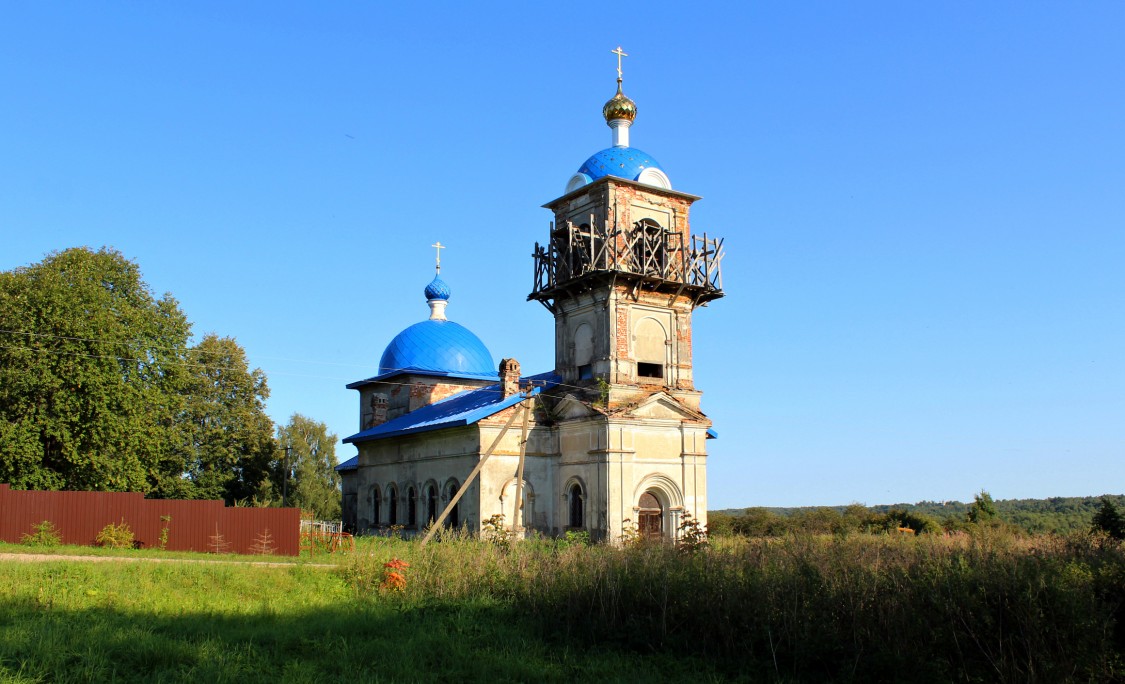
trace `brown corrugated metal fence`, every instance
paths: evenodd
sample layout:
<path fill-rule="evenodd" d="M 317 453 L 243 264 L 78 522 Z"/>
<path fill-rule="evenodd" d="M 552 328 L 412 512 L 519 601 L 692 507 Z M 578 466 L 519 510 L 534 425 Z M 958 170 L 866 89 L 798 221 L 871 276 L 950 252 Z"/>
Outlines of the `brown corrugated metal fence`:
<path fill-rule="evenodd" d="M 24 534 L 32 533 L 32 527 L 46 520 L 54 524 L 66 544 L 92 545 L 98 533 L 108 524 L 127 522 L 141 548 L 159 548 L 162 528 L 168 529 L 166 549 L 171 550 L 214 551 L 217 540 L 223 551 L 252 554 L 268 534 L 274 554 L 297 556 L 299 551 L 300 510 L 296 508 L 251 508 L 225 507 L 222 501 L 144 499 L 141 493 L 27 491 L 13 490 L 6 484 L 0 484 L 0 541 L 19 542 Z"/>

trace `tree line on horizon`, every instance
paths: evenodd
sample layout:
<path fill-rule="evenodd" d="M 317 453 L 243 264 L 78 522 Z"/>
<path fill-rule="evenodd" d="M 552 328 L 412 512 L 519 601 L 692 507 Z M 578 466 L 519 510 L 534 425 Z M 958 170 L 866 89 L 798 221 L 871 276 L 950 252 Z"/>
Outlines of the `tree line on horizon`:
<path fill-rule="evenodd" d="M 325 424 L 295 413 L 285 426 L 276 426 L 264 411 L 270 388 L 263 370 L 249 367 L 246 353 L 234 338 L 209 333 L 193 343 L 190 322 L 170 292 L 157 299 L 143 279 L 138 265 L 115 250 L 79 247 L 51 253 L 38 263 L 0 273 L 0 480 L 18 489 L 52 490 L 139 491 L 149 498 L 222 499 L 229 505 L 280 505 L 285 490 L 287 504 L 309 510 L 318 518 L 338 518 L 340 503 L 334 448 L 336 439 Z"/>
<path fill-rule="evenodd" d="M 993 500 L 988 491 L 981 491 L 970 504 L 956 501 L 866 506 L 857 503 L 846 506 L 822 507 L 756 507 L 710 511 L 708 515 L 708 530 L 715 534 L 730 534 L 756 537 L 783 536 L 790 533 L 834 534 L 851 531 L 868 532 L 892 532 L 908 528 L 915 533 L 934 533 L 969 529 L 971 525 L 984 523 L 1002 525 L 1031 534 L 1065 534 L 1100 529 L 1117 538 L 1125 537 L 1125 495 L 1106 495 L 1099 497 L 1054 497 L 1046 499 Z"/>

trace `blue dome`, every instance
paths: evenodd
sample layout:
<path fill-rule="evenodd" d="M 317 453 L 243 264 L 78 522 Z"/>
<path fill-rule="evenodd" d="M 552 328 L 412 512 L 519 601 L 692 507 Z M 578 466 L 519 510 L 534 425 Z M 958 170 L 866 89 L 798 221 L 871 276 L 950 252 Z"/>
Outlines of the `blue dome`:
<path fill-rule="evenodd" d="M 635 181 L 646 168 L 653 168 L 663 171 L 658 162 L 645 152 L 633 147 L 611 147 L 598 152 L 592 156 L 579 168 L 578 173 L 587 175 L 591 181 L 595 181 L 605 176 L 612 176 Z"/>
<path fill-rule="evenodd" d="M 464 326 L 448 320 L 426 320 L 408 327 L 396 336 L 387 347 L 380 359 L 379 375 L 401 370 L 416 370 L 438 373 L 478 375 L 497 377 L 497 368 L 490 353 L 481 340 Z"/>
<path fill-rule="evenodd" d="M 449 300 L 451 293 L 450 287 L 436 274 L 432 282 L 426 287 L 424 292 L 427 300 Z"/>

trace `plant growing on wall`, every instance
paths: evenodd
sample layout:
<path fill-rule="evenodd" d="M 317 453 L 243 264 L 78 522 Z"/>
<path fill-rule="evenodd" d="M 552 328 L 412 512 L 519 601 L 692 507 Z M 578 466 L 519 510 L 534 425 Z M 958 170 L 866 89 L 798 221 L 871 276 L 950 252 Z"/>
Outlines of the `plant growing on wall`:
<path fill-rule="evenodd" d="M 603 377 L 597 377 L 597 387 L 598 397 L 594 402 L 594 406 L 602 408 L 607 408 L 608 406 L 609 393 L 611 386 Z"/>

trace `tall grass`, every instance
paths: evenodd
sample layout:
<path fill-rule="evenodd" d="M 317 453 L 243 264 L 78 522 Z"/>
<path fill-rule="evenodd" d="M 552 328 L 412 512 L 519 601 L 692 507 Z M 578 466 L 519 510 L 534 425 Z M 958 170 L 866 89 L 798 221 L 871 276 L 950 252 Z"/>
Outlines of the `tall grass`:
<path fill-rule="evenodd" d="M 576 649 L 544 639 L 531 621 L 502 601 L 487 598 L 440 601 L 408 594 L 392 597 L 369 592 L 360 597 L 338 568 L 187 563 L 96 563 L 54 560 L 37 562 L 0 562 L 0 682 L 433 682 L 456 681 L 512 682 L 631 681 L 635 676 L 651 681 L 719 681 L 722 675 L 705 662 L 673 654 L 650 659 L 631 652 L 602 648 Z"/>
<path fill-rule="evenodd" d="M 373 565 L 393 555 L 412 561 L 408 601 L 458 601 L 488 598 L 504 601 L 533 620 L 546 638 L 614 646 L 642 653 L 657 652 L 704 656 L 731 673 L 794 681 L 1110 681 L 1125 677 L 1125 555 L 1120 544 L 1090 536 L 1024 538 L 982 529 L 977 535 L 953 537 L 847 536 L 793 536 L 779 540 L 727 539 L 702 552 L 688 555 L 666 546 L 559 548 L 547 542 L 518 543 L 509 551 L 454 537 L 422 549 L 407 542 L 382 541 L 349 563 L 344 572 L 359 593 L 372 590 L 361 579 L 373 576 Z"/>
<path fill-rule="evenodd" d="M 446 681 L 646 681 L 925 682 L 929 681 L 1012 682 L 1122 681 L 1125 675 L 1125 552 L 1120 544 L 1098 537 L 1018 537 L 982 528 L 978 534 L 954 537 L 870 536 L 792 536 L 780 539 L 720 539 L 695 554 L 660 545 L 619 548 L 532 540 L 503 547 L 452 534 L 426 546 L 398 539 L 363 539 L 356 554 L 335 558 L 335 567 L 71 562 L 0 563 L 0 679 L 15 681 Z M 385 564 L 394 557 L 410 562 L 403 592 L 380 589 Z"/>

